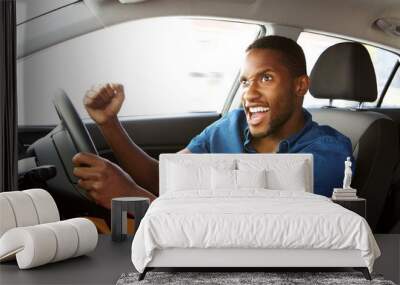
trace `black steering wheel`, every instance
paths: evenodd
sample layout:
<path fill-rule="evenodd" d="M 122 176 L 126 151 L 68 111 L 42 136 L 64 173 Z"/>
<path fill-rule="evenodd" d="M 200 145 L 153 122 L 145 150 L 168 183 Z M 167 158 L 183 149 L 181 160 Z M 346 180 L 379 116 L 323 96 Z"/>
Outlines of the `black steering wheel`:
<path fill-rule="evenodd" d="M 77 191 L 83 199 L 90 202 L 94 202 L 93 198 L 89 195 L 85 189 L 80 188 L 77 184 L 78 178 L 73 175 L 73 170 L 72 157 L 79 152 L 89 152 L 98 155 L 98 152 L 86 127 L 83 123 L 71 101 L 65 91 L 60 89 L 56 91 L 53 101 L 56 110 L 61 122 L 60 126 L 62 131 L 64 129 L 64 135 L 62 135 L 62 139 L 55 139 L 55 136 L 52 137 L 53 142 L 57 147 L 62 164 L 65 170 L 65 177 L 72 184 L 74 191 Z M 68 147 L 68 142 L 72 142 L 73 146 Z M 62 184 L 61 180 L 58 181 Z M 63 134 L 63 131 L 59 132 Z M 67 191 L 63 192 L 67 194 Z"/>
<path fill-rule="evenodd" d="M 98 155 L 97 150 L 89 133 L 86 127 L 83 123 L 72 103 L 65 92 L 60 89 L 55 94 L 53 101 L 56 111 L 60 119 L 60 123 L 50 132 L 43 137 L 32 143 L 27 152 L 33 155 L 37 166 L 48 165 L 54 166 L 56 170 L 56 175 L 50 179 L 46 180 L 46 187 L 55 200 L 61 214 L 66 218 L 81 216 L 100 216 L 109 217 L 108 211 L 97 205 L 87 191 L 78 185 L 78 179 L 73 172 L 74 166 L 72 160 L 73 156 L 79 152 L 86 152 Z"/>
<path fill-rule="evenodd" d="M 92 140 L 86 127 L 83 123 L 78 114 L 75 108 L 66 93 L 61 89 L 56 91 L 53 102 L 57 113 L 61 121 L 61 122 L 68 132 L 78 152 L 87 152 L 92 153 L 98 155 L 97 150 Z"/>

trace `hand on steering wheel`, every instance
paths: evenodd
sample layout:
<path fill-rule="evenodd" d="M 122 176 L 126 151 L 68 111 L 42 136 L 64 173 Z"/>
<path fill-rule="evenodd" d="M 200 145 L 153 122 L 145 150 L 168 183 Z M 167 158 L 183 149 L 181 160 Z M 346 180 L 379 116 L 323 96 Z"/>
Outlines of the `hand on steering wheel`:
<path fill-rule="evenodd" d="M 66 131 L 71 139 L 75 147 L 77 153 L 82 152 L 91 153 L 97 155 L 98 153 L 96 148 L 92 140 L 86 127 L 81 120 L 76 110 L 67 95 L 63 90 L 59 89 L 56 94 L 53 101 L 56 110 L 59 117 L 61 121 L 62 126 Z M 75 186 L 74 188 L 84 197 L 89 200 L 93 201 L 92 197 L 84 190 L 79 188 Z M 73 184 L 75 183 L 71 181 Z"/>

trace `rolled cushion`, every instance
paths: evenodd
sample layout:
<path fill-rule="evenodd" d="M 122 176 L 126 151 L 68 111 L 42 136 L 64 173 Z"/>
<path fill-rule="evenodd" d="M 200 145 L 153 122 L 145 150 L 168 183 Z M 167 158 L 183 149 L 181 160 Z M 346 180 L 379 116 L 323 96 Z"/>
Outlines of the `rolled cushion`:
<path fill-rule="evenodd" d="M 10 229 L 14 228 L 17 226 L 16 221 L 13 210 L 10 203 L 7 198 L 3 197 L 5 196 L 0 195 L 0 237 L 6 232 Z"/>
<path fill-rule="evenodd" d="M 36 225 L 40 222 L 33 202 L 29 195 L 21 191 L 11 191 L 9 192 L 2 192 L 0 195 L 8 200 L 13 211 L 15 218 L 17 227 L 22 227 Z"/>
<path fill-rule="evenodd" d="M 51 262 L 56 253 L 57 247 L 57 241 L 53 231 L 48 228 L 41 225 L 34 226 L 13 228 L 5 233 L 0 239 L 0 261 L 11 260 L 16 257 L 18 265 L 20 269 L 26 269 L 42 265 Z"/>
<path fill-rule="evenodd" d="M 28 189 L 30 190 L 4 192 L 0 193 L 0 237 L 8 230 L 15 227 L 21 227 L 47 223 L 51 222 L 55 222 L 60 220 L 58 209 L 54 200 L 48 192 L 42 189 Z"/>
<path fill-rule="evenodd" d="M 52 196 L 46 191 L 42 189 L 30 189 L 28 190 L 24 190 L 23 192 L 29 195 L 33 202 L 36 210 L 37 216 L 38 214 L 39 224 L 55 222 L 60 220 L 60 218 L 57 206 Z"/>
<path fill-rule="evenodd" d="M 17 262 L 20 269 L 27 269 L 77 256 L 85 254 L 95 249 L 98 239 L 98 235 L 95 225 L 87 219 L 81 218 L 76 218 L 63 221 L 26 227 L 19 227 L 8 230 L 0 239 L 0 261 L 10 260 L 16 257 Z"/>
<path fill-rule="evenodd" d="M 98 235 L 96 227 L 90 220 L 83 218 L 75 218 L 64 221 L 68 223 L 73 226 L 78 234 L 78 246 L 76 251 L 74 257 L 82 255 L 94 250 L 97 244 L 98 240 Z"/>
<path fill-rule="evenodd" d="M 78 248 L 78 243 L 79 239 L 77 231 L 71 228 L 71 224 L 63 222 L 57 222 L 53 223 L 44 224 L 43 226 L 49 228 L 54 234 L 56 238 L 57 246 L 55 255 L 51 262 L 56 262 L 62 260 L 67 259 L 75 255 Z"/>

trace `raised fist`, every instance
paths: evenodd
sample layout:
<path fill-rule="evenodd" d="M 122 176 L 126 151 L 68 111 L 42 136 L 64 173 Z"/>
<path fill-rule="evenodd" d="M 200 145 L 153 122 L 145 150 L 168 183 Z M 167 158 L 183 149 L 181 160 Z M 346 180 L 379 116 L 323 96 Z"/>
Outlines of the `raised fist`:
<path fill-rule="evenodd" d="M 89 90 L 85 94 L 83 102 L 86 109 L 89 115 L 97 124 L 102 125 L 107 123 L 117 118 L 117 115 L 121 107 L 125 97 L 123 85 L 119 84 L 107 83 L 109 84 L 100 85 L 93 87 Z"/>

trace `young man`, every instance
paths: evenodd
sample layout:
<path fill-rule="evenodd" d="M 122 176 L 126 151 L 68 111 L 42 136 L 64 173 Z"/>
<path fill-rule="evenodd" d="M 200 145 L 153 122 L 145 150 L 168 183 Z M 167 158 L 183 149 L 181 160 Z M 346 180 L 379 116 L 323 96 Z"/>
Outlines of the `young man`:
<path fill-rule="evenodd" d="M 189 143 L 189 145 L 179 153 L 312 153 L 314 157 L 314 193 L 330 196 L 334 187 L 339 187 L 343 178 L 343 161 L 352 156 L 352 149 L 350 140 L 331 127 L 319 125 L 312 121 L 311 114 L 302 108 L 303 99 L 309 87 L 309 78 L 306 73 L 306 64 L 304 54 L 300 46 L 293 40 L 278 36 L 269 36 L 257 40 L 247 48 L 245 61 L 241 73 L 241 86 L 243 94 L 243 109 L 234 110 L 209 126 Z M 123 86 L 118 84 L 107 84 L 96 89 L 89 90 L 84 99 L 84 104 L 90 116 L 100 127 L 103 134 L 124 170 L 106 159 L 91 154 L 79 153 L 72 159 L 75 165 L 74 174 L 79 178 L 79 185 L 87 191 L 103 207 L 110 208 L 110 202 L 113 197 L 124 196 L 144 196 L 154 200 L 158 194 L 158 161 L 150 157 L 137 146 L 129 137 L 118 120 L 117 115 L 124 99 Z"/>

